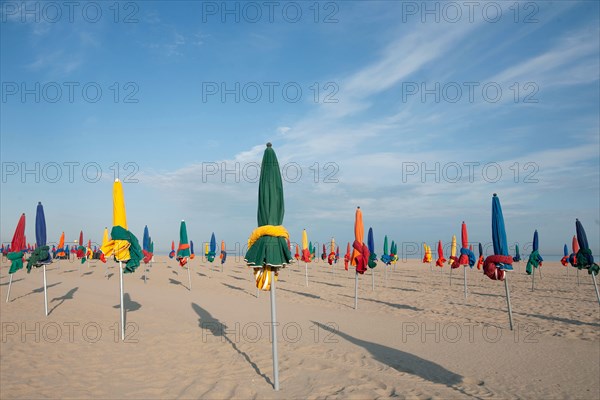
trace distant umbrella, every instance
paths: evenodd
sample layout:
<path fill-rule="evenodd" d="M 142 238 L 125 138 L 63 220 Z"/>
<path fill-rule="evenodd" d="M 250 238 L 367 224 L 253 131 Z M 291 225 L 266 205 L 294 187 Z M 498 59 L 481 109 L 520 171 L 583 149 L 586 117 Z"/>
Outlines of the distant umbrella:
<path fill-rule="evenodd" d="M 563 257 L 561 260 L 561 264 L 564 266 L 568 266 L 569 262 L 568 260 L 569 258 L 569 253 L 567 244 L 564 244 L 563 251 Z"/>
<path fill-rule="evenodd" d="M 479 252 L 479 256 L 477 264 L 477 269 L 480 270 L 481 270 L 482 267 L 484 262 L 483 248 L 481 243 L 480 241 L 478 246 Z"/>
<path fill-rule="evenodd" d="M 355 214 L 355 225 L 354 227 L 355 239 L 353 243 L 353 252 L 351 258 L 352 265 L 356 267 L 355 272 L 355 301 L 354 308 L 357 309 L 358 297 L 358 275 L 363 274 L 367 269 L 370 253 L 367 245 L 364 244 L 364 228 L 361 207 L 357 207 Z"/>
<path fill-rule="evenodd" d="M 375 253 L 375 245 L 374 240 L 373 231 L 372 227 L 370 227 L 368 232 L 368 236 L 367 243 L 370 255 L 369 256 L 369 260 L 368 265 L 371 269 L 376 267 L 377 263 L 377 256 Z"/>
<path fill-rule="evenodd" d="M 391 257 L 389 253 L 388 244 L 388 238 L 386 234 L 384 237 L 383 251 L 380 260 L 386 265 L 390 265 L 391 263 Z"/>
<path fill-rule="evenodd" d="M 37 206 L 35 227 L 36 233 L 36 247 L 29 259 L 27 265 L 27 271 L 30 272 L 32 267 L 38 268 L 43 265 L 43 280 L 45 304 L 45 314 L 48 315 L 47 295 L 46 272 L 45 266 L 51 263 L 52 259 L 49 250 L 49 248 L 46 243 L 46 224 L 44 212 L 41 202 L 39 202 Z"/>
<path fill-rule="evenodd" d="M 175 257 L 176 251 L 175 253 L 175 248 L 174 241 L 172 241 L 171 250 L 168 255 L 171 259 Z"/>
<path fill-rule="evenodd" d="M 186 224 L 183 219 L 180 224 L 180 237 L 177 252 L 176 258 L 182 268 L 186 264 L 190 256 L 190 252 Z"/>
<path fill-rule="evenodd" d="M 451 250 L 450 257 L 448 261 L 451 267 L 452 268 L 457 268 L 457 266 L 455 267 L 454 264 L 457 259 L 456 254 L 456 237 L 454 234 L 452 237 L 451 246 Z"/>
<path fill-rule="evenodd" d="M 9 271 L 11 275 L 17 271 L 23 268 L 23 259 L 24 255 L 23 251 L 26 247 L 25 234 L 25 214 L 23 213 L 20 217 L 11 242 L 10 247 L 10 251 L 7 256 L 11 263 Z M 8 302 L 8 296 L 7 299 Z"/>
<path fill-rule="evenodd" d="M 190 260 L 195 258 L 194 245 L 193 241 L 191 239 L 190 241 Z"/>
<path fill-rule="evenodd" d="M 347 272 L 348 270 L 348 266 L 350 261 L 351 253 L 350 247 L 350 243 L 348 241 L 346 252 L 344 256 L 344 267 Z"/>
<path fill-rule="evenodd" d="M 519 262 L 521 259 L 519 249 L 519 247 L 517 243 L 515 246 L 515 256 L 513 257 L 513 261 L 515 262 Z"/>
<path fill-rule="evenodd" d="M 437 251 L 438 257 L 436 261 L 436 266 L 442 268 L 444 264 L 447 260 L 444 258 L 442 242 L 443 241 L 439 240 L 438 243 Z"/>
<path fill-rule="evenodd" d="M 543 259 L 539 253 L 539 243 L 538 232 L 539 231 L 535 230 L 533 240 L 532 252 L 529 257 L 526 267 L 526 272 L 529 276 L 534 272 L 534 268 L 541 267 Z M 533 285 L 532 288 L 533 291 Z"/>
<path fill-rule="evenodd" d="M 213 262 L 215 258 L 216 254 L 216 239 L 214 233 L 214 231 L 211 236 L 210 242 L 208 255 L 207 256 L 208 262 Z"/>
<path fill-rule="evenodd" d="M 222 239 L 221 246 L 221 251 L 220 256 L 222 266 L 226 261 L 227 255 L 225 244 L 225 243 Z"/>

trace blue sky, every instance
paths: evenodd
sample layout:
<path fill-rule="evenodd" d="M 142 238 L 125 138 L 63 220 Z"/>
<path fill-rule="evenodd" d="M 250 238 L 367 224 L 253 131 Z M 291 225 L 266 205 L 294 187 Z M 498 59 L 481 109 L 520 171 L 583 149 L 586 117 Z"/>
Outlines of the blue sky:
<path fill-rule="evenodd" d="M 384 234 L 399 242 L 448 242 L 466 220 L 472 242 L 490 242 L 491 193 L 498 192 L 503 205 L 509 242 L 526 246 L 538 228 L 542 254 L 558 254 L 574 233 L 576 216 L 584 223 L 594 254 L 600 250 L 599 2 L 475 2 L 471 11 L 466 2 L 334 2 L 278 2 L 271 17 L 263 2 L 228 2 L 229 15 L 221 2 L 131 2 L 113 3 L 81 3 L 72 13 L 58 1 L 60 16 L 43 2 L 1 2 L 0 62 L 2 86 L 0 129 L 2 172 L 0 240 L 10 241 L 20 212 L 28 216 L 27 235 L 33 239 L 34 213 L 38 200 L 45 206 L 50 239 L 56 240 L 63 230 L 71 241 L 83 230 L 87 240 L 100 241 L 103 228 L 112 224 L 111 183 L 117 171 L 124 181 L 130 229 L 140 235 L 147 224 L 160 253 L 168 250 L 171 240 L 177 240 L 180 219 L 186 219 L 190 237 L 196 244 L 209 240 L 211 232 L 228 243 L 243 243 L 256 224 L 255 163 L 260 163 L 265 143 L 271 141 L 285 170 L 286 225 L 296 242 L 305 227 L 311 240 L 321 243 L 333 236 L 343 245 L 353 238 L 354 209 L 359 204 L 380 248 Z"/>

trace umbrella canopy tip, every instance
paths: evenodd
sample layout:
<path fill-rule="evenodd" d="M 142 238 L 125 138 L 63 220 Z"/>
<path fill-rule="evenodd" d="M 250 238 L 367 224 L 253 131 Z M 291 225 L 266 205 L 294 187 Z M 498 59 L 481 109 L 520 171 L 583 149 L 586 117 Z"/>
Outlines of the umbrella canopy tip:
<path fill-rule="evenodd" d="M 357 209 L 360 209 L 360 206 L 357 206 Z"/>
<path fill-rule="evenodd" d="M 495 193 L 493 193 L 493 197 L 497 197 L 497 194 Z"/>
<path fill-rule="evenodd" d="M 119 182 L 119 178 L 116 178 L 114 182 L 116 183 Z"/>
<path fill-rule="evenodd" d="M 38 205 L 41 205 L 41 201 L 40 202 L 39 200 Z"/>
<path fill-rule="evenodd" d="M 271 142 L 267 142 L 266 147 L 271 148 L 269 147 L 273 147 L 272 146 Z"/>

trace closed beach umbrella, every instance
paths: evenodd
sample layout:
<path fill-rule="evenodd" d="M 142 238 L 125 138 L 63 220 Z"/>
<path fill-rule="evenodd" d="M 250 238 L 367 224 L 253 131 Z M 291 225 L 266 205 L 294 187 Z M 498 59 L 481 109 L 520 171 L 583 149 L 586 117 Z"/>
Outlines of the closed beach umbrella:
<path fill-rule="evenodd" d="M 368 265 L 371 269 L 376 267 L 377 263 L 377 257 L 375 253 L 375 249 L 374 236 L 372 227 L 370 227 L 368 233 L 367 245 L 370 253 Z"/>
<path fill-rule="evenodd" d="M 355 268 L 355 301 L 354 308 L 357 309 L 358 295 L 358 275 L 363 274 L 367 269 L 370 253 L 367 245 L 363 242 L 364 238 L 364 228 L 361 207 L 357 207 L 355 214 L 355 225 L 354 227 L 355 239 L 353 243 L 353 251 L 351 259 L 351 263 Z"/>
<path fill-rule="evenodd" d="M 492 199 L 492 238 L 494 254 L 486 258 L 483 265 L 484 274 L 493 280 L 504 280 L 505 284 L 505 289 L 507 301 L 510 327 L 513 331 L 512 310 L 506 271 L 511 271 L 513 259 L 508 254 L 508 247 L 505 228 L 503 215 L 500 200 L 494 192 Z"/>
<path fill-rule="evenodd" d="M 450 257 L 448 261 L 452 269 L 453 268 L 458 268 L 453 266 L 457 258 L 456 255 L 456 250 L 457 246 L 456 241 L 456 236 L 454 235 L 453 234 L 451 244 L 451 248 Z"/>
<path fill-rule="evenodd" d="M 479 252 L 479 258 L 477 264 L 477 269 L 480 270 L 481 270 L 484 261 L 483 248 L 481 243 L 480 241 L 478 246 Z M 514 261 L 514 258 L 513 259 Z"/>
<path fill-rule="evenodd" d="M 569 262 L 568 263 L 569 253 L 567 244 L 564 244 L 563 251 L 563 257 L 561 260 L 561 264 L 564 266 L 568 266 Z"/>
<path fill-rule="evenodd" d="M 10 251 L 8 252 L 7 257 L 11 264 L 9 271 L 10 276 L 7 297 L 5 302 L 9 301 L 11 285 L 12 283 L 12 277 L 15 272 L 23 268 L 23 259 L 24 255 L 23 251 L 26 245 L 25 234 L 25 214 L 23 213 L 20 217 L 15 230 L 10 246 Z"/>
<path fill-rule="evenodd" d="M 348 265 L 350 261 L 351 253 L 350 247 L 350 243 L 348 241 L 346 252 L 344 256 L 344 266 L 346 271 L 348 271 Z"/>
<path fill-rule="evenodd" d="M 224 240 L 222 240 L 221 245 L 221 250 L 220 257 L 222 266 L 226 261 L 227 255 L 226 248 Z"/>
<path fill-rule="evenodd" d="M 180 224 L 180 237 L 177 252 L 176 258 L 182 268 L 186 264 L 190 255 L 190 248 L 188 240 L 187 229 L 186 224 L 183 219 Z"/>
<path fill-rule="evenodd" d="M 68 249 L 65 249 L 65 235 L 63 231 L 60 236 L 58 246 L 56 250 L 56 255 L 59 259 L 68 256 Z"/>
<path fill-rule="evenodd" d="M 173 242 L 172 240 L 171 251 L 169 253 L 169 258 L 174 258 L 176 253 L 175 250 L 174 240 Z"/>
<path fill-rule="evenodd" d="M 119 262 L 121 306 L 121 337 L 124 341 L 125 332 L 124 321 L 123 284 L 123 273 L 133 273 L 139 265 L 143 257 L 142 250 L 136 237 L 133 233 L 128 230 L 124 197 L 122 184 L 120 180 L 116 179 L 113 185 L 113 226 L 110 234 L 111 238 L 106 244 L 102 246 L 101 251 L 108 257 L 114 254 L 114 259 Z"/>
<path fill-rule="evenodd" d="M 437 251 L 438 257 L 436 261 L 436 266 L 442 268 L 447 259 L 444 258 L 442 242 L 443 241 L 439 240 L 438 243 Z"/>
<path fill-rule="evenodd" d="M 190 260 L 195 258 L 194 245 L 193 241 L 191 239 L 190 241 Z"/>
<path fill-rule="evenodd" d="M 521 258 L 519 250 L 519 247 L 517 243 L 515 246 L 515 257 L 514 255 L 513 260 L 514 262 L 518 262 L 522 259 Z"/>
<path fill-rule="evenodd" d="M 46 240 L 47 236 L 46 231 L 46 224 L 44 212 L 41 202 L 39 202 L 37 206 L 35 227 L 36 235 L 36 247 L 29 259 L 27 265 L 27 271 L 30 272 L 32 267 L 38 268 L 43 266 L 43 282 L 44 288 L 45 310 L 45 315 L 48 315 L 47 295 L 46 266 L 52 262 L 52 258 L 50 254 L 49 248 L 46 244 Z"/>
<path fill-rule="evenodd" d="M 214 233 L 214 231 L 211 236 L 209 247 L 209 252 L 208 250 L 207 257 L 208 261 L 212 263 L 214 261 L 216 254 L 216 239 Z"/>
<path fill-rule="evenodd" d="M 543 259 L 539 253 L 539 241 L 538 234 L 537 230 L 535 230 L 533 238 L 532 252 L 529 257 L 526 267 L 526 273 L 529 275 L 534 274 L 534 269 L 542 266 Z M 532 279 L 532 290 L 534 290 L 534 276 Z"/>
<path fill-rule="evenodd" d="M 310 245 L 309 244 L 306 229 L 303 229 L 302 236 L 302 249 L 301 260 L 305 262 L 305 285 L 308 286 L 308 275 L 307 264 L 311 262 L 312 259 Z"/>
<path fill-rule="evenodd" d="M 579 250 L 576 257 L 577 259 L 577 265 L 578 270 L 583 269 L 587 269 L 592 278 L 599 304 L 600 304 L 600 295 L 595 277 L 600 271 L 599 265 L 595 263 L 591 250 L 589 246 L 586 233 L 580 221 L 576 218 L 576 227 L 577 241 L 579 245 Z"/>
<path fill-rule="evenodd" d="M 271 303 L 273 367 L 274 375 L 274 389 L 279 390 L 278 356 L 277 351 L 275 278 L 279 271 L 290 263 L 292 258 L 287 243 L 289 234 L 282 224 L 285 212 L 282 180 L 278 162 L 275 152 L 272 147 L 271 143 L 267 143 L 261 165 L 261 170 L 259 183 L 258 196 L 257 228 L 251 234 L 249 240 L 249 248 L 245 257 L 247 265 L 254 268 L 254 274 L 258 288 L 264 290 L 270 290 Z"/>
<path fill-rule="evenodd" d="M 335 260 L 335 241 L 333 237 L 331 238 L 330 247 L 330 251 L 328 255 L 327 260 L 330 265 L 334 265 L 333 264 Z"/>
<path fill-rule="evenodd" d="M 390 265 L 391 261 L 391 258 L 389 253 L 388 244 L 388 238 L 386 234 L 384 237 L 383 252 L 381 258 L 380 258 L 382 262 L 386 265 Z"/>

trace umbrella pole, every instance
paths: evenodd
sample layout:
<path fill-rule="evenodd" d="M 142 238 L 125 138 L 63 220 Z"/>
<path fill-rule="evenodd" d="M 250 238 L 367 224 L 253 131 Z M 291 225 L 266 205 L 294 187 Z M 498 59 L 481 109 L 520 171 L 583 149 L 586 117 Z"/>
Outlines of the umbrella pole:
<path fill-rule="evenodd" d="M 597 284 L 595 276 L 595 275 L 592 271 L 591 277 L 592 275 L 592 279 L 594 286 L 598 302 L 600 305 L 600 293 Z"/>
<path fill-rule="evenodd" d="M 539 276 L 540 280 L 543 280 L 541 268 L 541 265 L 539 268 Z"/>
<path fill-rule="evenodd" d="M 578 287 L 580 285 L 579 270 L 578 268 L 577 270 L 577 283 Z"/>
<path fill-rule="evenodd" d="M 452 284 L 452 269 L 454 268 L 450 267 L 450 287 Z"/>
<path fill-rule="evenodd" d="M 9 300 L 10 293 L 12 282 L 13 274 L 10 274 L 9 280 L 8 291 L 6 301 L 7 303 Z"/>
<path fill-rule="evenodd" d="M 535 273 L 536 268 L 534 266 L 532 273 L 532 284 L 531 291 L 534 291 Z"/>
<path fill-rule="evenodd" d="M 277 392 L 279 389 L 279 383 L 278 360 L 277 342 L 276 321 L 276 307 L 275 284 L 275 272 L 270 270 L 271 278 L 270 296 L 271 300 L 271 316 L 272 322 L 271 326 L 272 336 L 272 348 L 273 362 L 274 384 L 274 388 Z"/>
<path fill-rule="evenodd" d="M 371 268 L 372 274 L 371 273 L 372 277 L 372 291 L 376 290 L 375 289 L 375 281 L 374 277 L 375 273 L 374 267 L 372 270 Z"/>
<path fill-rule="evenodd" d="M 306 287 L 308 287 L 308 276 L 307 263 L 305 263 L 305 279 Z"/>
<path fill-rule="evenodd" d="M 388 266 L 386 265 L 384 265 L 385 279 L 384 277 L 385 281 L 385 287 L 387 287 L 387 270 Z"/>
<path fill-rule="evenodd" d="M 187 267 L 188 276 L 189 284 L 189 290 L 191 291 L 192 286 L 191 281 L 191 275 L 189 267 L 189 264 Z"/>
<path fill-rule="evenodd" d="M 357 309 L 358 301 L 358 272 L 355 272 L 355 292 L 354 307 L 355 311 Z"/>
<path fill-rule="evenodd" d="M 120 281 L 120 307 L 121 329 L 121 339 L 124 340 L 124 334 L 125 330 L 124 325 L 124 314 L 123 293 L 123 272 L 122 263 L 123 262 L 119 261 Z"/>
<path fill-rule="evenodd" d="M 506 296 L 508 308 L 509 320 L 510 326 L 510 330 L 513 330 L 513 325 L 512 310 L 510 298 L 510 293 L 508 285 L 507 273 L 505 271 L 505 280 L 504 278 Z"/>
<path fill-rule="evenodd" d="M 46 265 L 43 265 L 43 277 L 44 289 L 45 307 L 45 315 L 48 316 L 48 308 L 47 293 L 47 289 L 46 270 Z"/>
<path fill-rule="evenodd" d="M 467 297 L 467 273 L 466 266 L 464 266 L 464 294 L 465 300 Z"/>

